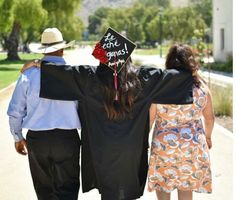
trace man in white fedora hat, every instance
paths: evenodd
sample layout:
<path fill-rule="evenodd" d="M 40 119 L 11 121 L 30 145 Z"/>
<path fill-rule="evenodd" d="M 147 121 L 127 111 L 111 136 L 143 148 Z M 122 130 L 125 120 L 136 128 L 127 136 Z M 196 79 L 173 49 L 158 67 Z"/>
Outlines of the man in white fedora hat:
<path fill-rule="evenodd" d="M 80 141 L 77 129 L 81 129 L 81 126 L 77 110 L 79 104 L 75 101 L 66 101 L 52 100 L 39 98 L 40 86 L 40 68 L 31 68 L 22 73 L 19 78 L 11 100 L 9 106 L 7 113 L 9 117 L 10 130 L 15 140 L 15 148 L 17 152 L 23 155 L 28 154 L 30 169 L 36 194 L 39 200 L 77 200 L 79 188 L 79 161 Z M 41 45 L 35 49 L 31 48 L 32 51 L 44 54 L 42 60 L 58 64 L 67 64 L 63 58 L 63 50 L 72 45 L 73 42 L 67 44 L 63 39 L 61 32 L 56 28 L 46 28 L 42 34 L 41 39 Z M 22 128 L 28 129 L 26 140 L 22 133 Z"/>

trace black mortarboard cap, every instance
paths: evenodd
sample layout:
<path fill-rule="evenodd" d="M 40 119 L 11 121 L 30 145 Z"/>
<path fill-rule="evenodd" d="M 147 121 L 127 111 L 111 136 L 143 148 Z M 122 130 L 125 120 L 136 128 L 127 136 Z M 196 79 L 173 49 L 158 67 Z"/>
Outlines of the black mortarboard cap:
<path fill-rule="evenodd" d="M 119 73 L 135 48 L 136 46 L 133 42 L 128 39 L 113 29 L 112 28 L 108 28 L 104 35 L 101 39 L 96 45 L 94 50 L 93 51 L 92 55 L 102 63 L 109 67 L 113 70 Z"/>

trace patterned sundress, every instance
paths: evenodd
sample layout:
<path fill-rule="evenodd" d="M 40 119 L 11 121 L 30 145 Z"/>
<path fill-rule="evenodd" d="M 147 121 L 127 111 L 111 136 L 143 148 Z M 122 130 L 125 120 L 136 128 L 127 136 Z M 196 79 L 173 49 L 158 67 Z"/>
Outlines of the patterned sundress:
<path fill-rule="evenodd" d="M 207 95 L 203 86 L 199 88 L 195 87 L 193 89 L 193 95 L 194 99 L 193 104 L 187 105 L 165 105 L 157 104 L 157 115 L 154 130 L 149 164 L 148 181 L 148 191 L 157 190 L 166 192 L 170 192 L 175 189 L 184 190 L 189 190 L 204 193 L 212 193 L 212 184 L 209 152 L 201 119 L 202 111 L 206 105 L 207 101 Z"/>

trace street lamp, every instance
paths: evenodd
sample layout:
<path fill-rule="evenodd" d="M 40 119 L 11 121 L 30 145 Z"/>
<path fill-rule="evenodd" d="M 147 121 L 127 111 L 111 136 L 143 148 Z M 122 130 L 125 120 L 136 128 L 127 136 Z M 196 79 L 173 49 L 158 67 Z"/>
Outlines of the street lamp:
<path fill-rule="evenodd" d="M 160 30 L 159 35 L 159 39 L 160 53 L 160 58 L 162 58 L 162 21 L 163 9 L 161 6 L 159 9 L 159 32 Z"/>

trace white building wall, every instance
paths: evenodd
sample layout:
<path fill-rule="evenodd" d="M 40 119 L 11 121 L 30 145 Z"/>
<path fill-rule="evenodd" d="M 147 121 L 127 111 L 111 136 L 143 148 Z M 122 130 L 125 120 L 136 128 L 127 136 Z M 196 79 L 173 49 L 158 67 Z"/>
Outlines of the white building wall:
<path fill-rule="evenodd" d="M 233 47 L 233 37 L 232 39 L 233 32 L 233 28 L 232 24 L 233 18 L 232 14 L 233 8 L 233 0 L 213 0 L 213 54 L 215 61 L 226 61 L 228 55 L 232 55 Z"/>

